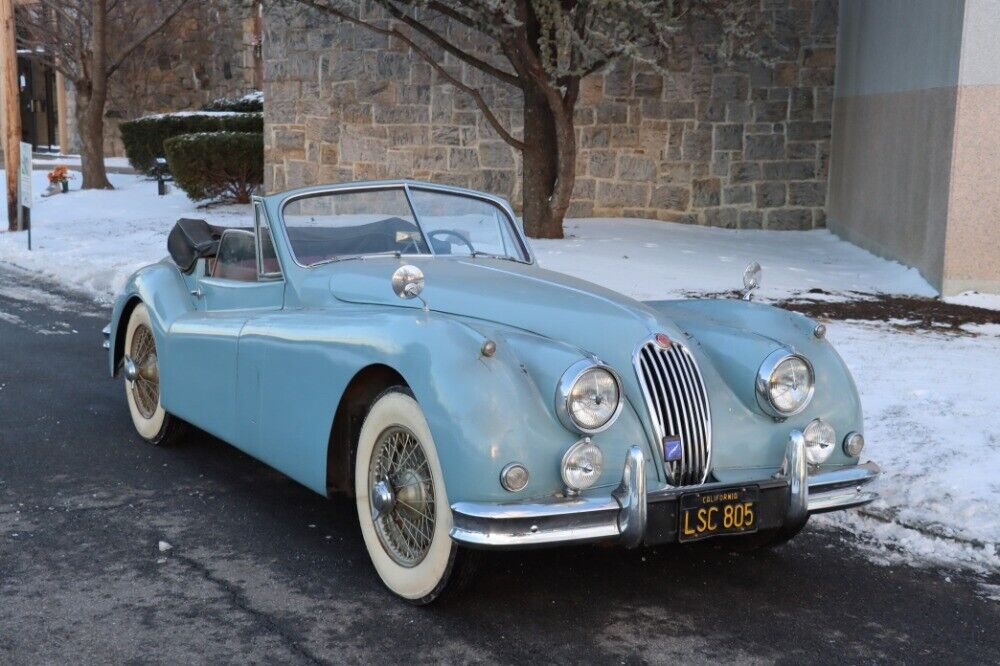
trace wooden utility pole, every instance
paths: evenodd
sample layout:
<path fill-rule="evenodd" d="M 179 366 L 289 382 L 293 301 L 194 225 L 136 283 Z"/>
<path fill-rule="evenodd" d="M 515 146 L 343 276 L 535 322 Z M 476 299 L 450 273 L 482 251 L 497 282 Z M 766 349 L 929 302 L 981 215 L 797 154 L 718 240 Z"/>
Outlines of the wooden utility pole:
<path fill-rule="evenodd" d="M 6 176 L 6 195 L 8 222 L 8 228 L 12 231 L 17 230 L 17 214 L 18 210 L 17 187 L 19 173 L 19 145 L 21 138 L 21 126 L 16 56 L 16 41 L 13 0 L 0 0 L 0 98 L 0 105 L 4 120 L 4 149 Z"/>

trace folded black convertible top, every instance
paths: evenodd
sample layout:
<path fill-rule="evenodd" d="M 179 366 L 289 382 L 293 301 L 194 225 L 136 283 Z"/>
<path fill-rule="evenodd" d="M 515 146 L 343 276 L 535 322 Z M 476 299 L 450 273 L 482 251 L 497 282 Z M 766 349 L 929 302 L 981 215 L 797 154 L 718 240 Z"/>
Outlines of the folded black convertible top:
<path fill-rule="evenodd" d="M 220 238 L 226 227 L 219 227 L 211 225 L 202 219 L 180 218 L 169 234 L 167 242 L 169 254 L 181 270 L 186 273 L 190 272 L 199 258 L 211 257 L 216 255 Z"/>

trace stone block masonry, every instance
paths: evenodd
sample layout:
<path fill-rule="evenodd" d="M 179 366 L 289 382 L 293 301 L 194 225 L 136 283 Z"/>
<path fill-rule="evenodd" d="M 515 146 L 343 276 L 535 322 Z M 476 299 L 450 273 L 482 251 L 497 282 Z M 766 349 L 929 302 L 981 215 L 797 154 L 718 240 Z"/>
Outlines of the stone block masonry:
<path fill-rule="evenodd" d="M 717 34 L 680 35 L 663 73 L 624 62 L 584 79 L 575 118 L 578 143 L 577 180 L 569 216 L 632 216 L 734 228 L 807 229 L 824 226 L 829 166 L 838 0 L 765 0 L 759 9 L 784 47 L 773 67 L 748 62 L 722 63 L 711 46 Z M 520 206 L 520 157 L 489 127 L 468 96 L 442 81 L 431 67 L 396 41 L 301 10 L 291 13 L 272 3 L 265 12 L 265 185 L 268 191 L 321 182 L 406 177 L 467 186 L 498 193 Z M 519 135 L 521 120 L 520 92 L 493 81 L 458 60 L 443 56 L 444 66 L 478 88 L 505 125 Z M 468 30 L 455 24 L 447 25 L 447 39 L 502 65 L 503 59 L 489 55 Z"/>

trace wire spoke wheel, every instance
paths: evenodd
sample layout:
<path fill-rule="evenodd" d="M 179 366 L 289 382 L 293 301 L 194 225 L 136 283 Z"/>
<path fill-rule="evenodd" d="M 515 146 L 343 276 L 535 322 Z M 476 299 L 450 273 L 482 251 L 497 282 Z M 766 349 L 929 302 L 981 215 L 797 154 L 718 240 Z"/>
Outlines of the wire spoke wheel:
<path fill-rule="evenodd" d="M 374 447 L 369 468 L 369 488 L 380 488 L 386 497 L 371 514 L 376 533 L 386 553 L 398 564 L 405 567 L 414 567 L 425 558 L 433 540 L 435 521 L 435 499 L 430 467 L 424 449 L 412 431 L 402 426 L 391 426 L 382 432 Z"/>
<path fill-rule="evenodd" d="M 159 404 L 159 388 L 156 350 L 152 331 L 146 325 L 140 325 L 135 329 L 129 354 L 139 371 L 131 387 L 136 407 L 142 416 L 148 419 L 152 417 Z"/>

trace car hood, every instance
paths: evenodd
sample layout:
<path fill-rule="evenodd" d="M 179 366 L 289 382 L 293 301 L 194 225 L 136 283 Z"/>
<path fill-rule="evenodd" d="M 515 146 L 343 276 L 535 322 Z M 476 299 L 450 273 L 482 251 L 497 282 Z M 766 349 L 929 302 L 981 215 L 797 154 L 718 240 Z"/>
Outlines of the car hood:
<path fill-rule="evenodd" d="M 414 258 L 403 260 L 393 258 L 352 261 L 333 265 L 329 286 L 334 296 L 343 301 L 419 308 L 423 305 L 416 299 L 405 301 L 397 297 L 391 287 L 390 276 L 400 264 L 409 263 L 419 267 L 425 274 L 425 286 L 421 295 L 431 311 L 490 321 L 528 331 L 574 345 L 607 361 L 621 360 L 621 351 L 628 358 L 641 340 L 658 331 L 676 335 L 680 332 L 663 316 L 641 303 L 594 284 L 532 265 L 485 258 Z"/>

